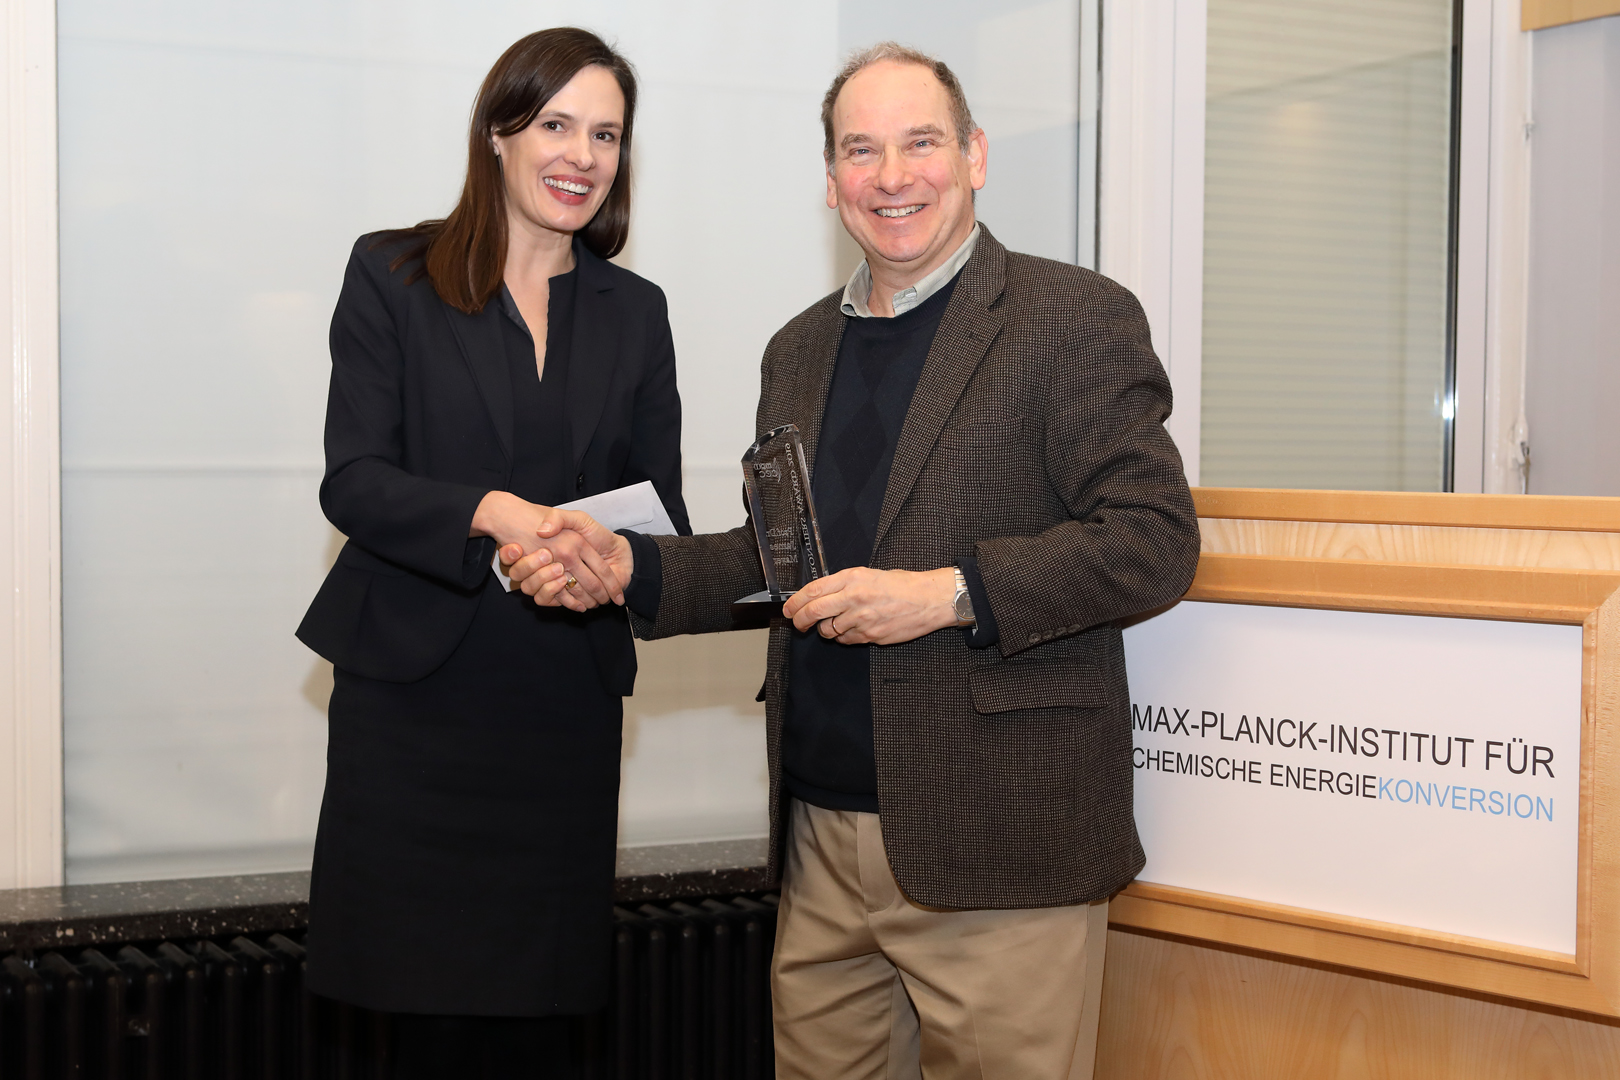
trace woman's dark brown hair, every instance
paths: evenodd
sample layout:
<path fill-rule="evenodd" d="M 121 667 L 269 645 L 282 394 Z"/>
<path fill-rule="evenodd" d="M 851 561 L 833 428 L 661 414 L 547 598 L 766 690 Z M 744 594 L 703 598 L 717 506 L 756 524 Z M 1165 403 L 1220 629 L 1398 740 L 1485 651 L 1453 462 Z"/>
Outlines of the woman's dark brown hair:
<path fill-rule="evenodd" d="M 418 258 L 423 261 L 407 278 L 408 282 L 425 274 L 443 301 L 468 314 L 479 311 L 501 287 L 508 236 L 505 191 L 500 162 L 493 149 L 492 136 L 512 136 L 526 128 L 545 104 L 584 68 L 597 64 L 613 73 L 624 95 L 625 107 L 616 179 L 598 212 L 578 234 L 587 249 L 604 259 L 620 253 L 627 241 L 631 204 L 631 147 L 637 83 L 630 63 L 592 32 L 576 28 L 553 28 L 530 34 L 508 47 L 486 76 L 475 102 L 469 132 L 468 169 L 459 202 L 446 218 L 421 222 L 413 228 L 384 234 L 378 242 L 404 237 L 417 241 L 391 262 L 394 270 Z"/>

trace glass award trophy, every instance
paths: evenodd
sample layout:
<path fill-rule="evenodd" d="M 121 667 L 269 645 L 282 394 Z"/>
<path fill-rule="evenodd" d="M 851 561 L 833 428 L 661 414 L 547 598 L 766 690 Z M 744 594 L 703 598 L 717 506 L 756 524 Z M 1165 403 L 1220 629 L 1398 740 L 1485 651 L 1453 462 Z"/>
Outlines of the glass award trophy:
<path fill-rule="evenodd" d="M 756 605 L 778 605 L 805 584 L 828 573 L 811 494 L 810 475 L 798 427 L 792 423 L 766 433 L 749 448 L 742 459 L 748 503 L 759 546 L 766 589 L 736 601 L 734 612 L 742 613 Z"/>

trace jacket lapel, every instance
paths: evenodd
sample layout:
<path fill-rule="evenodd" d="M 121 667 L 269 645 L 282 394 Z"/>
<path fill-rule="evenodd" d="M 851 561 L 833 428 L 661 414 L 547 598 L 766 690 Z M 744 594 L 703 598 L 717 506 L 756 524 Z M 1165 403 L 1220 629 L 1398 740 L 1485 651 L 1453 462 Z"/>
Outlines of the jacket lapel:
<path fill-rule="evenodd" d="M 800 429 L 807 462 L 813 476 L 821 426 L 845 323 L 845 317 L 835 308 L 831 317 L 823 321 L 809 334 L 798 354 L 797 370 L 790 402 L 790 414 L 781 422 L 797 424 Z"/>
<path fill-rule="evenodd" d="M 1002 293 L 1005 281 L 1005 249 L 982 227 L 980 237 L 942 317 L 909 407 L 896 450 L 873 542 L 874 556 L 910 494 L 939 435 L 1001 327 L 1001 319 L 988 308 Z"/>
<path fill-rule="evenodd" d="M 513 455 L 513 405 L 509 372 L 498 318 L 503 318 L 498 299 L 491 299 L 479 313 L 467 315 L 447 305 L 441 305 L 495 427 L 500 444 L 510 465 Z"/>
<path fill-rule="evenodd" d="M 618 364 L 619 313 L 612 297 L 613 283 L 603 260 L 591 253 L 576 238 L 575 253 L 579 270 L 565 396 L 574 470 L 579 468 L 600 421 Z"/>

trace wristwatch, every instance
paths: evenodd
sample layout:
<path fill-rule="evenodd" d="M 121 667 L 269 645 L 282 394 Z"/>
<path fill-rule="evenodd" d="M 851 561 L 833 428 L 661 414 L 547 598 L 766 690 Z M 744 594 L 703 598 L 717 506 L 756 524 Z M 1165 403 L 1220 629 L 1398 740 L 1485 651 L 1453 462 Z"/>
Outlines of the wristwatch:
<path fill-rule="evenodd" d="M 976 624 L 976 618 L 973 607 L 971 596 L 967 587 L 966 578 L 960 566 L 953 568 L 955 577 L 956 589 L 953 602 L 953 606 L 958 626 L 970 626 Z"/>

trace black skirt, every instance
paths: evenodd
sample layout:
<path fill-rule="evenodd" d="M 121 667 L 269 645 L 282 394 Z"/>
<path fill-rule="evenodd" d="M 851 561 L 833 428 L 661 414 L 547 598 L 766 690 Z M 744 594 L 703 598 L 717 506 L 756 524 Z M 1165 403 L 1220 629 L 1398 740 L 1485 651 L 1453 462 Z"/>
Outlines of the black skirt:
<path fill-rule="evenodd" d="M 609 959 L 623 701 L 602 691 L 586 634 L 560 609 L 539 610 L 522 593 L 504 594 L 492 575 L 466 639 L 442 668 L 416 684 L 385 683 L 338 670 L 329 712 L 328 774 L 318 833 L 311 889 L 308 981 L 314 992 L 380 1011 L 527 1017 L 590 1012 L 605 1002 Z"/>

